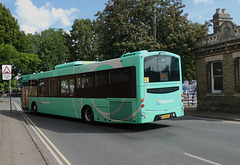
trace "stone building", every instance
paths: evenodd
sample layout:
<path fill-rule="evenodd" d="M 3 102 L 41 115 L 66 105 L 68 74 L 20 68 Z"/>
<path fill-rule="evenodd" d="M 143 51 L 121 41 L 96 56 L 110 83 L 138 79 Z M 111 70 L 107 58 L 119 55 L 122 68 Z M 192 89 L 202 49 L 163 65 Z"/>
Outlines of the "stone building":
<path fill-rule="evenodd" d="M 196 67 L 198 96 L 198 104 L 197 109 L 202 110 L 223 111 L 240 113 L 240 26 L 238 26 L 232 22 L 232 19 L 225 9 L 216 9 L 216 12 L 213 16 L 212 20 L 214 33 L 206 36 L 198 42 L 196 53 Z"/>

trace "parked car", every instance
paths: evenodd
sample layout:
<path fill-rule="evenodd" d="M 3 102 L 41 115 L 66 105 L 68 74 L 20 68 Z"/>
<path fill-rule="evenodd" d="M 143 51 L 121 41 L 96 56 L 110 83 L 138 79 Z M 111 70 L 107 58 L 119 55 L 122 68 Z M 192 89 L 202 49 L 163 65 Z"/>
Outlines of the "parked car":
<path fill-rule="evenodd" d="M 21 95 L 21 94 L 20 90 L 16 89 L 13 89 L 11 93 L 11 96 L 16 97 L 22 96 Z"/>

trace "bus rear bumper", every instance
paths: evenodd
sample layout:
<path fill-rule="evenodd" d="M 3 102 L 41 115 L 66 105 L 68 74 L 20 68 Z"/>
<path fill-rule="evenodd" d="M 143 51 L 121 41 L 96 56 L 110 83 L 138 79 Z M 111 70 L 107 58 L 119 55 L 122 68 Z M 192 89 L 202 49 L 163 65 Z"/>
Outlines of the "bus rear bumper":
<path fill-rule="evenodd" d="M 173 118 L 177 117 L 175 113 L 168 113 L 166 114 L 156 115 L 154 119 L 154 121 L 162 120 L 166 119 Z"/>

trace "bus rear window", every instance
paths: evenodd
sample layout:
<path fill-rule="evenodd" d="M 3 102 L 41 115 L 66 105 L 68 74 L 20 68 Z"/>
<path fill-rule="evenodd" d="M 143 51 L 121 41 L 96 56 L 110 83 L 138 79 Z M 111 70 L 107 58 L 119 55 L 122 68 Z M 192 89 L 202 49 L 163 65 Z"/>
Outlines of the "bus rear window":
<path fill-rule="evenodd" d="M 149 83 L 153 82 L 157 82 L 176 81 L 180 81 L 179 66 L 179 59 L 175 57 L 163 55 L 157 55 L 153 56 L 149 56 L 144 59 L 144 80 L 148 80 L 144 82 L 149 82 Z"/>

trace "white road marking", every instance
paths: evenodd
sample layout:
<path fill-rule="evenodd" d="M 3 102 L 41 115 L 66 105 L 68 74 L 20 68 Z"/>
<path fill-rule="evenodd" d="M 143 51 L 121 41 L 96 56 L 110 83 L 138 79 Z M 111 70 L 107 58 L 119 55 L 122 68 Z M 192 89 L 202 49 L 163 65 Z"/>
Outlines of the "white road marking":
<path fill-rule="evenodd" d="M 187 153 L 183 153 L 184 155 L 200 160 L 206 162 L 210 164 L 217 165 L 221 165 L 221 164 L 208 160 L 194 155 Z"/>
<path fill-rule="evenodd" d="M 19 112 L 20 110 L 20 112 L 27 122 L 31 127 L 43 143 L 51 153 L 55 159 L 56 159 L 59 164 L 64 165 L 64 164 L 54 152 L 51 148 L 52 147 L 59 156 L 64 160 L 67 165 L 71 165 L 71 164 L 66 158 L 56 147 L 46 136 L 36 125 L 32 122 L 19 106 L 16 102 L 13 102 L 16 107 Z M 51 146 L 51 147 L 46 143 L 48 142 Z M 46 141 L 43 139 L 44 137 L 46 140 Z"/>

